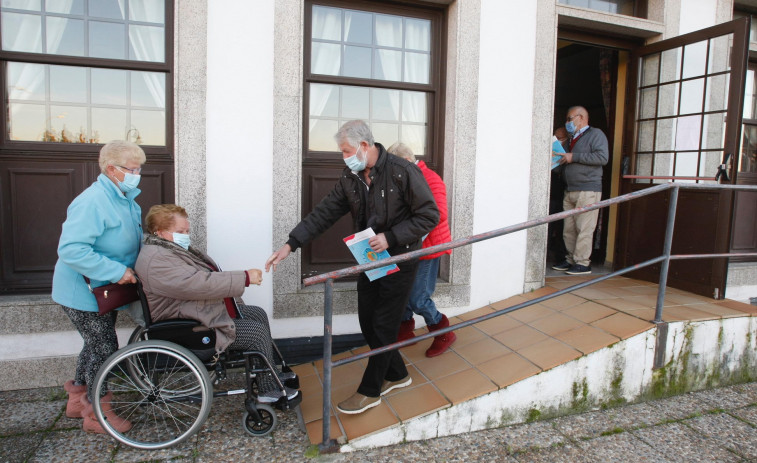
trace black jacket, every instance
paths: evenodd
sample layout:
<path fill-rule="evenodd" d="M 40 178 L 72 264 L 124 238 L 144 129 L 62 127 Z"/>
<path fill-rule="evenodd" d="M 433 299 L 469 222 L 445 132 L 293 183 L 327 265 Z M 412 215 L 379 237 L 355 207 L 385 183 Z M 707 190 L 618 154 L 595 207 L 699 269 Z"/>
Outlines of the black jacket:
<path fill-rule="evenodd" d="M 320 235 L 348 212 L 352 214 L 354 232 L 359 232 L 371 226 L 376 234 L 384 233 L 389 246 L 389 254 L 395 255 L 421 248 L 421 238 L 435 227 L 439 220 L 439 212 L 429 187 L 419 168 L 415 165 L 399 157 L 388 154 L 382 144 L 376 143 L 379 153 L 377 161 L 370 172 L 371 184 L 369 190 L 358 175 L 346 167 L 332 191 L 290 232 L 288 243 L 293 251 Z"/>

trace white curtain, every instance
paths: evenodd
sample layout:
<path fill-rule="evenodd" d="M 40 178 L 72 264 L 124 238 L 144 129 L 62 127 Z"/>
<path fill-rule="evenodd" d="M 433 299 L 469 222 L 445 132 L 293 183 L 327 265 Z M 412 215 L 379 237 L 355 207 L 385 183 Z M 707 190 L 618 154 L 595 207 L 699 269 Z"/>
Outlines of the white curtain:
<path fill-rule="evenodd" d="M 311 72 L 328 75 L 340 75 L 342 45 L 329 43 L 320 42 L 312 40 L 311 65 Z M 324 39 L 337 41 L 341 41 L 341 11 L 329 8 L 313 7 L 312 32 L 313 39 Z M 349 19 L 345 27 L 349 29 Z"/>
<path fill-rule="evenodd" d="M 430 51 L 430 21 L 425 20 L 405 19 L 405 48 L 410 49 L 424 51 Z"/>
<path fill-rule="evenodd" d="M 427 54 L 405 52 L 405 71 L 404 82 L 422 83 L 425 84 L 429 82 L 429 55 Z"/>
<path fill-rule="evenodd" d="M 69 20 L 61 18 L 50 17 L 46 17 L 47 50 L 44 52 L 53 54 L 56 53 L 59 48 L 62 37 Z M 73 0 L 60 0 L 58 6 L 59 10 L 65 12 L 69 12 L 73 4 Z"/>
<path fill-rule="evenodd" d="M 141 61 L 152 61 L 163 62 L 165 50 L 164 37 L 164 27 L 138 26 L 130 25 L 129 30 L 129 40 L 134 53 L 134 58 Z M 142 72 L 141 75 L 156 107 L 165 108 L 165 76 L 160 73 Z M 132 0 L 129 5 L 132 10 L 130 16 L 140 18 L 152 18 L 161 14 L 155 10 L 157 4 L 153 2 L 139 1 Z M 119 4 L 123 9 L 123 0 L 119 0 Z"/>
<path fill-rule="evenodd" d="M 310 84 L 310 116 L 322 116 L 326 105 L 334 92 L 338 91 L 338 87 L 334 85 L 318 84 Z"/>
<path fill-rule="evenodd" d="M 402 122 L 426 122 L 426 93 L 418 92 L 402 91 Z"/>
<path fill-rule="evenodd" d="M 3 13 L 2 18 L 2 30 L 3 50 L 25 52 L 42 53 L 42 36 L 41 32 L 42 28 L 41 16 L 28 14 Z"/>

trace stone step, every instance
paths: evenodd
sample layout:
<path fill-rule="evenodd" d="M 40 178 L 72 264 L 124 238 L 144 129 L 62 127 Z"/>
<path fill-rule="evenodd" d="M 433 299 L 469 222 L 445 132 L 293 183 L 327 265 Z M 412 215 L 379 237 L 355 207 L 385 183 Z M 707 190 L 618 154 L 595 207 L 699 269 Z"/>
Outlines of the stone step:
<path fill-rule="evenodd" d="M 0 336 L 22 334 L 45 333 L 74 330 L 73 325 L 59 304 L 55 303 L 48 294 L 46 295 L 22 295 L 0 296 Z M 117 328 L 132 328 L 136 326 L 129 316 L 123 315 L 118 317 Z"/>
<path fill-rule="evenodd" d="M 82 348 L 83 340 L 59 304 L 55 303 L 47 293 L 38 295 L 10 295 L 0 296 L 0 390 L 10 390 L 61 385 L 72 377 L 78 355 Z M 120 345 L 125 345 L 129 336 L 136 326 L 128 315 L 120 315 L 116 324 Z"/>
<path fill-rule="evenodd" d="M 84 342 L 76 330 L 41 333 L 12 334 L 0 335 L 0 390 L 12 390 L 61 385 L 66 381 L 72 378 L 76 365 L 76 360 Z M 130 327 L 119 327 L 117 331 L 120 347 L 125 345 L 134 329 Z"/>

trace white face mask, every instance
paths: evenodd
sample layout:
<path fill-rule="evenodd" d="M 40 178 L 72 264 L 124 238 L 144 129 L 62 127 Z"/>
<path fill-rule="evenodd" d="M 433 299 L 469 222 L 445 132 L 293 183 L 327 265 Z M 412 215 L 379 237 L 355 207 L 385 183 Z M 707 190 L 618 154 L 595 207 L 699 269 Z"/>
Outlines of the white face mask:
<path fill-rule="evenodd" d="M 180 246 L 186 250 L 188 250 L 190 243 L 190 235 L 186 234 L 179 233 L 173 232 L 172 234 L 174 243 Z"/>
<path fill-rule="evenodd" d="M 124 181 L 122 182 L 116 179 L 119 188 L 123 193 L 127 193 L 134 190 L 138 185 L 141 179 L 141 175 L 122 171 L 117 165 L 115 168 L 124 174 Z"/>
<path fill-rule="evenodd" d="M 349 157 L 344 159 L 345 164 L 353 171 L 358 172 L 362 171 L 366 168 L 367 156 L 361 160 L 358 155 L 360 151 L 360 147 L 359 144 L 355 154 Z"/>

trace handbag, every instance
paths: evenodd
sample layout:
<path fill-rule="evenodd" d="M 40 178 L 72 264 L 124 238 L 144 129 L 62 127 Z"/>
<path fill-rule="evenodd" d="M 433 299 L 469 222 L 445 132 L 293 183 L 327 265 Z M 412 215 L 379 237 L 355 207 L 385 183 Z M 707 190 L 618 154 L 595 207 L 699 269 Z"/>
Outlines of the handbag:
<path fill-rule="evenodd" d="M 137 284 L 134 283 L 122 284 L 113 283 L 93 288 L 91 287 L 89 278 L 83 277 L 90 291 L 95 297 L 98 307 L 98 314 L 104 315 L 120 307 L 139 300 L 140 298 L 137 288 Z"/>

